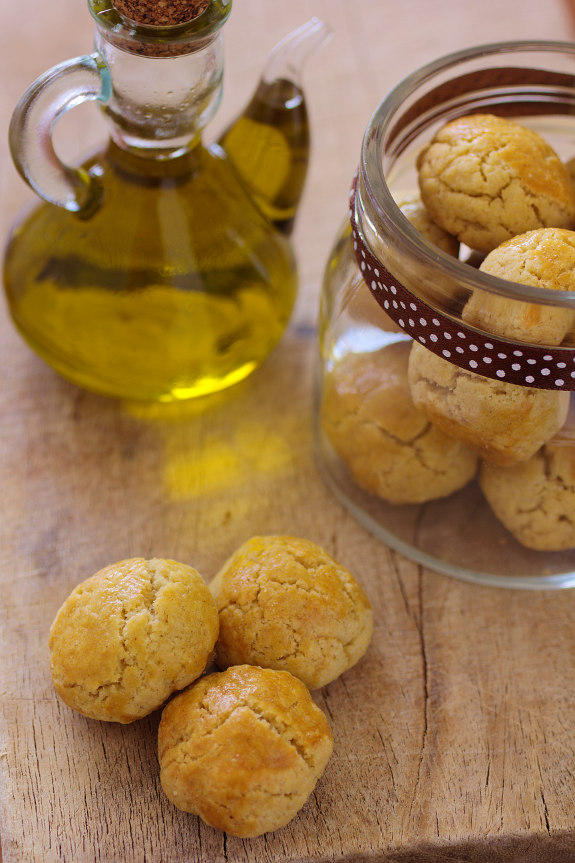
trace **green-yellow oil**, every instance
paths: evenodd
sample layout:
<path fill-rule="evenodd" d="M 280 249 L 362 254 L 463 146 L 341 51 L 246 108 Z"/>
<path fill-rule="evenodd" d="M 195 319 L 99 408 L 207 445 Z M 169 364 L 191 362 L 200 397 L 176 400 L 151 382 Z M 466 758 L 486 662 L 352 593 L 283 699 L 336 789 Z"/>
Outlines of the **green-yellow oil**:
<path fill-rule="evenodd" d="M 239 117 L 222 135 L 220 142 L 242 179 L 264 213 L 287 235 L 291 232 L 297 207 L 301 197 L 306 177 L 310 153 L 310 129 L 307 108 L 303 92 L 297 84 L 283 77 L 269 82 L 261 81 L 248 105 Z"/>
<path fill-rule="evenodd" d="M 176 159 L 155 160 L 134 155 L 111 143 L 106 151 L 86 164 L 103 188 L 100 204 L 82 217 L 42 202 L 14 229 L 5 257 L 4 281 L 11 314 L 18 329 L 37 353 L 66 378 L 81 386 L 106 395 L 130 399 L 170 401 L 216 392 L 242 379 L 263 361 L 278 341 L 289 319 L 296 292 L 295 264 L 289 243 L 261 212 L 220 147 L 198 147 Z"/>

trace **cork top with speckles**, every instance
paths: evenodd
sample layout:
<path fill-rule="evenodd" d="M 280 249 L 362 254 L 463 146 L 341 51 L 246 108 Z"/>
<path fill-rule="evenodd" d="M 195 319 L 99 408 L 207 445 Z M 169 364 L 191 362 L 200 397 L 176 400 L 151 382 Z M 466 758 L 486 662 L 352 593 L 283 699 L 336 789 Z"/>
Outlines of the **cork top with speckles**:
<path fill-rule="evenodd" d="M 210 0 L 113 0 L 114 7 L 122 16 L 137 24 L 152 26 L 174 26 L 187 23 L 203 14 L 209 5 Z"/>

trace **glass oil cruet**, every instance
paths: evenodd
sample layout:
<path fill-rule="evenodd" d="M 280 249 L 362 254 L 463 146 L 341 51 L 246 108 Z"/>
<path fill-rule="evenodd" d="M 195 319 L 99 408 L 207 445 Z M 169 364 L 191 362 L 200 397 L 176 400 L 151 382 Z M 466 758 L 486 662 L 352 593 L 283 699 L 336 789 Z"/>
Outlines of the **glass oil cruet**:
<path fill-rule="evenodd" d="M 167 402 L 212 393 L 242 380 L 265 359 L 285 330 L 294 303 L 297 281 L 295 262 L 288 236 L 300 195 L 309 156 L 309 125 L 298 75 L 306 58 L 330 32 L 316 18 L 284 39 L 270 57 L 253 100 L 224 133 L 219 143 L 204 145 L 200 134 L 220 102 L 223 69 L 222 28 L 231 10 L 231 0 L 112 0 L 87 0 L 95 25 L 95 52 L 60 64 L 40 77 L 25 93 L 14 112 L 10 130 L 11 151 L 18 171 L 42 199 L 13 230 L 5 252 L 4 283 L 12 320 L 29 345 L 59 373 L 81 387 L 112 397 Z M 110 126 L 110 138 L 103 149 L 77 169 L 61 162 L 52 142 L 53 126 L 62 114 L 86 99 L 98 102 Z"/>

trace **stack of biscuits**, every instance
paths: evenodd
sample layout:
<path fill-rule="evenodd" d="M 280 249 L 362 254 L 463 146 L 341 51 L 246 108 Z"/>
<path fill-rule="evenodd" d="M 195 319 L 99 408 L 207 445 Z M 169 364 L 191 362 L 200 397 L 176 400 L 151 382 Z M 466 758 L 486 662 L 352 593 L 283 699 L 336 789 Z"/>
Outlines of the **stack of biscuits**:
<path fill-rule="evenodd" d="M 321 413 L 323 430 L 358 486 L 393 504 L 422 503 L 453 494 L 477 476 L 484 495 L 495 515 L 522 546 L 545 552 L 575 548 L 575 417 L 569 417 L 570 392 L 519 385 L 475 373 L 404 337 L 375 351 L 345 354 L 326 374 Z M 575 291 L 575 187 L 568 168 L 539 134 L 509 119 L 483 113 L 458 118 L 444 125 L 418 156 L 419 195 L 396 203 L 425 240 L 452 255 L 477 261 L 481 272 L 519 284 L 552 291 Z M 465 325 L 498 338 L 550 348 L 575 344 L 575 311 L 563 307 L 525 302 L 480 289 L 464 297 L 461 318 Z M 372 299 L 374 321 L 379 321 L 380 309 Z"/>
<path fill-rule="evenodd" d="M 252 537 L 235 552 L 208 586 L 196 569 L 173 560 L 130 558 L 108 566 L 76 586 L 58 611 L 50 631 L 51 672 L 56 691 L 67 705 L 88 718 L 127 724 L 163 709 L 157 737 L 161 787 L 171 802 L 184 811 L 198 815 L 208 824 L 239 837 L 254 837 L 286 825 L 303 806 L 326 767 L 333 748 L 333 736 L 325 714 L 314 702 L 309 691 L 326 685 L 356 664 L 366 651 L 373 631 L 372 611 L 367 596 L 352 574 L 312 541 L 289 536 Z M 220 670 L 205 673 L 214 658 Z"/>

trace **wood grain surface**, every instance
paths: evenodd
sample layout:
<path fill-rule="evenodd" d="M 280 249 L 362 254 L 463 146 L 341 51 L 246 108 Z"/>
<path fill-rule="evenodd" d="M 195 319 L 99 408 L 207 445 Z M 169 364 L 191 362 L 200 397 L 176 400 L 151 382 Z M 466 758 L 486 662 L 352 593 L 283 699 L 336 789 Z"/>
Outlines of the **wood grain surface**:
<path fill-rule="evenodd" d="M 277 39 L 315 13 L 331 24 L 335 36 L 306 69 L 306 82 L 314 134 L 314 159 L 295 234 L 301 288 L 293 322 L 280 345 L 258 373 L 222 396 L 161 409 L 111 401 L 86 393 L 61 380 L 21 343 L 3 307 L 0 317 L 0 371 L 1 602 L 0 831 L 4 863 L 189 863 L 314 861 L 473 861 L 537 863 L 575 860 L 575 593 L 505 591 L 466 584 L 422 569 L 377 542 L 345 512 L 324 487 L 314 460 L 312 429 L 314 333 L 322 269 L 336 230 L 344 216 L 347 192 L 368 118 L 386 91 L 406 74 L 436 56 L 469 45 L 509 38 L 572 38 L 574 21 L 560 0 L 401 0 L 290 0 L 236 0 L 227 31 L 227 76 L 224 103 L 209 133 L 215 135 L 249 97 L 266 56 Z M 354 669 L 313 696 L 329 717 L 335 740 L 334 754 L 310 801 L 287 827 L 252 841 L 232 838 L 175 809 L 161 793 L 156 754 L 157 714 L 129 726 L 97 723 L 73 713 L 56 698 L 49 675 L 47 633 L 56 610 L 72 588 L 103 565 L 132 555 L 172 557 L 194 565 L 208 579 L 242 541 L 255 534 L 290 533 L 317 541 L 354 572 L 369 594 L 375 613 L 375 634 L 367 655 Z M 3 237 L 31 194 L 14 172 L 7 150 L 6 129 L 14 103 L 33 78 L 58 61 L 92 50 L 92 22 L 82 0 L 22 0 L 12 5 L 3 0 L 1 31 L 0 229 Z M 103 134 L 102 122 L 92 105 L 62 122 L 61 152 L 81 155 Z"/>

